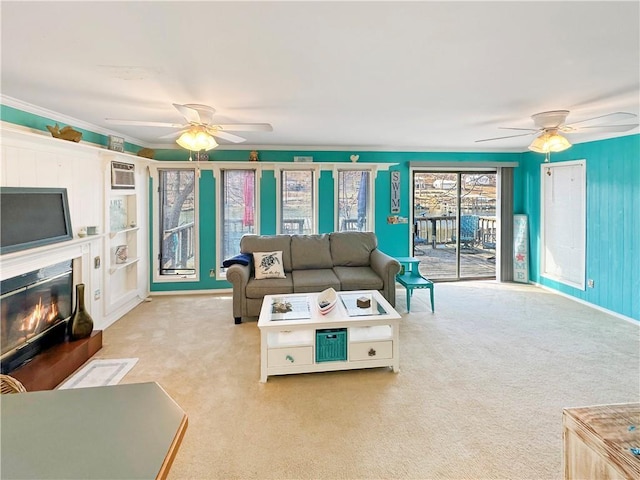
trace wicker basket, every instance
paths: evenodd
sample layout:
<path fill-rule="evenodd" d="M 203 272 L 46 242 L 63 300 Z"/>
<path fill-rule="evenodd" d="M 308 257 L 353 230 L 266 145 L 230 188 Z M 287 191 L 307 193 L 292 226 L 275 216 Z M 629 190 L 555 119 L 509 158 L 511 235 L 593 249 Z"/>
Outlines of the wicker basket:
<path fill-rule="evenodd" d="M 10 394 L 15 393 L 26 392 L 26 389 L 21 382 L 14 378 L 10 376 L 4 374 L 0 374 L 0 394 Z"/>

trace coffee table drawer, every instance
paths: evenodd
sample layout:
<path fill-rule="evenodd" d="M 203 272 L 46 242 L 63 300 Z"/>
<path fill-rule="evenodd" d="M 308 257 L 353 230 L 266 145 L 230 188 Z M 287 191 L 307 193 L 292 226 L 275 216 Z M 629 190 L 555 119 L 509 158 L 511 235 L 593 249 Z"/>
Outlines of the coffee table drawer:
<path fill-rule="evenodd" d="M 393 354 L 393 341 L 381 341 L 379 342 L 374 342 L 352 343 L 349 345 L 350 361 L 357 361 L 377 359 L 383 359 L 392 358 Z"/>
<path fill-rule="evenodd" d="M 274 367 L 296 365 L 309 365 L 313 363 L 313 347 L 309 346 L 303 347 L 268 349 L 268 367 Z"/>

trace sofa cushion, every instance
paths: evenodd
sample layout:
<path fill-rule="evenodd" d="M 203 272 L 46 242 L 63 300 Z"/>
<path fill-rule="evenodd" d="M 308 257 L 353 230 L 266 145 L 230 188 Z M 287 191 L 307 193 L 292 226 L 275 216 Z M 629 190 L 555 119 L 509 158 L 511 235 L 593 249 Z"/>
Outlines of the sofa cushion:
<path fill-rule="evenodd" d="M 285 278 L 284 268 L 282 262 L 282 251 L 276 251 L 272 252 L 253 252 L 254 259 L 255 277 L 257 280 L 273 278 Z"/>
<path fill-rule="evenodd" d="M 288 235 L 283 235 L 265 236 L 248 234 L 241 237 L 240 246 L 241 253 L 246 253 L 279 251 L 283 251 L 282 258 L 285 273 L 286 272 L 290 272 L 292 269 L 290 243 L 292 238 Z"/>
<path fill-rule="evenodd" d="M 250 278 L 245 289 L 245 294 L 247 298 L 262 299 L 265 295 L 284 294 L 294 293 L 291 275 L 286 278 L 278 278 L 258 280 L 254 278 Z"/>
<path fill-rule="evenodd" d="M 370 265 L 370 254 L 377 246 L 377 240 L 376 235 L 372 232 L 335 232 L 330 234 L 331 253 L 334 266 L 366 266 Z"/>
<path fill-rule="evenodd" d="M 291 238 L 291 244 L 292 270 L 315 269 L 331 269 L 333 265 L 331 254 L 329 236 L 325 234 L 320 235 L 293 235 Z"/>
<path fill-rule="evenodd" d="M 293 283 L 294 293 L 304 293 L 319 292 L 330 287 L 336 290 L 340 290 L 340 282 L 338 278 L 335 274 L 332 269 L 316 269 L 314 270 L 295 270 L 290 274 L 293 278 Z"/>
<path fill-rule="evenodd" d="M 338 266 L 333 268 L 336 275 L 340 282 L 340 290 L 381 290 L 384 286 L 381 278 L 369 267 L 342 267 Z"/>

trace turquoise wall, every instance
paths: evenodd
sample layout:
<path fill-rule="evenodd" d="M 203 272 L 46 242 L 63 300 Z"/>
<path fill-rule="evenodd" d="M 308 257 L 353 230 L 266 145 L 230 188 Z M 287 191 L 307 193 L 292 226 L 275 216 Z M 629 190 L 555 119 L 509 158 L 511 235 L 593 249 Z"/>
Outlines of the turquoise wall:
<path fill-rule="evenodd" d="M 531 280 L 574 297 L 640 321 L 640 134 L 612 139 L 578 144 L 563 152 L 551 154 L 551 162 L 586 159 L 587 197 L 586 223 L 587 227 L 586 254 L 586 279 L 594 279 L 595 287 L 583 291 L 540 276 L 540 219 L 541 215 L 540 180 L 540 166 L 544 159 L 544 155 L 528 152 L 523 154 L 518 178 L 520 195 L 517 202 L 518 212 L 529 215 L 530 229 L 530 274 Z"/>
<path fill-rule="evenodd" d="M 579 144 L 564 152 L 552 154 L 551 162 L 587 159 L 587 278 L 594 279 L 596 288 L 583 291 L 542 278 L 539 274 L 540 242 L 540 166 L 545 156 L 529 152 L 522 153 L 386 152 L 331 151 L 296 150 L 286 151 L 274 150 L 260 151 L 260 160 L 264 162 L 291 162 L 294 156 L 314 156 L 314 162 L 350 162 L 349 155 L 360 154 L 359 162 L 398 163 L 390 169 L 401 171 L 402 202 L 400 216 L 409 217 L 409 162 L 432 161 L 519 161 L 521 166 L 514 171 L 514 212 L 527 214 L 530 222 L 531 280 L 571 296 L 640 321 L 640 134 L 613 139 Z M 212 172 L 203 170 L 200 182 L 200 260 L 201 278 L 200 282 L 151 284 L 152 291 L 197 290 L 229 288 L 229 283 L 208 277 L 209 269 L 218 267 L 222 260 L 215 258 L 215 223 L 216 187 Z M 410 228 L 408 224 L 388 225 L 385 218 L 390 214 L 390 171 L 378 172 L 375 185 L 375 228 L 381 249 L 392 255 L 407 256 Z M 276 230 L 276 183 L 273 171 L 263 171 L 261 181 L 260 214 L 262 234 L 274 234 Z M 323 171 L 319 180 L 320 208 L 319 232 L 333 231 L 334 194 L 331 171 Z M 44 131 L 56 121 L 0 104 L 0 120 Z M 212 161 L 248 161 L 249 150 L 233 151 L 215 150 L 209 153 Z M 158 160 L 188 160 L 190 154 L 183 150 L 159 150 L 154 157 Z M 78 129 L 83 132 L 83 140 L 105 146 L 109 143 L 106 136 Z M 141 147 L 128 143 L 124 145 L 127 152 L 135 153 Z"/>

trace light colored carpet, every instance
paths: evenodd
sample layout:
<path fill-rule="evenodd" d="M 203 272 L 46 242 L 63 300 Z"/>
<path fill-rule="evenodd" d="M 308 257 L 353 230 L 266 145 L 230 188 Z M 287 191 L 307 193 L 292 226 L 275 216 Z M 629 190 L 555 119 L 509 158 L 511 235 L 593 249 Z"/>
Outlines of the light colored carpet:
<path fill-rule="evenodd" d="M 562 478 L 562 439 L 561 416 L 563 407 L 640 401 L 640 329 L 635 325 L 533 286 L 490 282 L 437 283 L 435 287 L 436 313 L 431 315 L 427 290 L 414 292 L 411 315 L 406 313 L 404 290 L 398 289 L 398 310 L 402 313 L 400 373 L 382 369 L 270 377 L 266 384 L 259 383 L 259 331 L 255 321 L 233 325 L 230 296 L 195 296 L 154 297 L 152 302 L 142 304 L 104 332 L 104 346 L 96 358 L 139 357 L 139 362 L 121 383 L 157 381 L 189 415 L 189 426 L 169 477 L 175 479 L 557 479 Z"/>
<path fill-rule="evenodd" d="M 78 371 L 63 383 L 56 388 L 58 389 L 64 389 L 83 388 L 114 385 L 118 384 L 137 362 L 138 358 L 126 358 L 124 359 L 98 359 L 90 361 Z"/>

